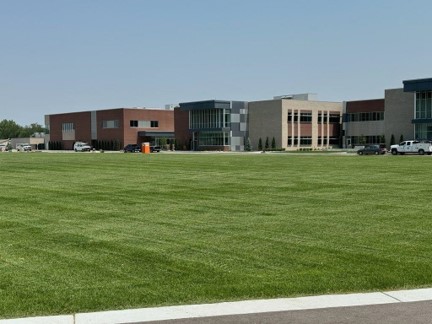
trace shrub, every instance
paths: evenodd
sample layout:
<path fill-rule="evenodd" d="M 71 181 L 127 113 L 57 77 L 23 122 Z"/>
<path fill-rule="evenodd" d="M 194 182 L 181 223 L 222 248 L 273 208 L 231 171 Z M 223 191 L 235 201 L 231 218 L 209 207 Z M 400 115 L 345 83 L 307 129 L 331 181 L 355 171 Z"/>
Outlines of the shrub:
<path fill-rule="evenodd" d="M 258 146 L 258 150 L 261 151 L 263 150 L 262 140 L 263 139 L 259 138 Z"/>

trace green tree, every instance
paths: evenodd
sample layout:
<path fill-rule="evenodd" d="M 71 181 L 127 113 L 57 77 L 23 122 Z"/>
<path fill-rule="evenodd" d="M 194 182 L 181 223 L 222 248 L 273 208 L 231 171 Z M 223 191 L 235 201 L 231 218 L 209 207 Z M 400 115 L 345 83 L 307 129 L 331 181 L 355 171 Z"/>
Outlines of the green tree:
<path fill-rule="evenodd" d="M 272 149 L 276 149 L 276 145 L 275 138 L 274 136 L 272 139 L 271 147 Z"/>
<path fill-rule="evenodd" d="M 252 147 L 251 142 L 249 137 L 245 139 L 245 151 L 251 151 L 252 149 Z"/>
<path fill-rule="evenodd" d="M 262 151 L 263 147 L 262 143 L 262 139 L 260 137 L 259 139 L 258 146 L 258 150 L 261 151 Z"/>
<path fill-rule="evenodd" d="M 403 142 L 404 140 L 403 134 L 400 135 L 399 143 Z"/>
<path fill-rule="evenodd" d="M 394 145 L 395 143 L 395 138 L 393 133 L 391 136 L 390 143 L 390 145 Z"/>
<path fill-rule="evenodd" d="M 119 139 L 115 139 L 114 141 L 115 145 L 114 150 L 118 151 L 121 150 L 122 147 L 121 142 Z"/>
<path fill-rule="evenodd" d="M 12 120 L 8 120 L 4 119 L 5 120 L 0 121 L 0 139 L 5 139 L 10 138 L 19 137 L 21 131 L 21 127 L 17 123 Z"/>
<path fill-rule="evenodd" d="M 166 148 L 167 144 L 167 138 L 162 137 L 162 138 L 159 139 L 159 145 L 161 148 L 161 149 L 165 150 L 167 147 Z"/>
<path fill-rule="evenodd" d="M 265 146 L 265 150 L 268 150 L 270 146 L 269 145 L 269 139 L 270 138 L 266 137 Z"/>
<path fill-rule="evenodd" d="M 48 133 L 48 129 L 44 127 L 37 123 L 33 123 L 28 126 L 21 127 L 19 137 L 30 137 L 34 135 L 36 133 Z"/>

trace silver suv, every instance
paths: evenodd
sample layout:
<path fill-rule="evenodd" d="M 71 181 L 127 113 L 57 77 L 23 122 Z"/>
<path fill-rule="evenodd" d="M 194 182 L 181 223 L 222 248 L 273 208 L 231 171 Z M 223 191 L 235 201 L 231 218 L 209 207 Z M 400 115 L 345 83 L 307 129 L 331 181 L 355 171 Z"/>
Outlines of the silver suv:
<path fill-rule="evenodd" d="M 92 149 L 91 146 L 84 142 L 76 142 L 74 145 L 74 151 L 77 152 L 81 152 L 90 151 Z"/>

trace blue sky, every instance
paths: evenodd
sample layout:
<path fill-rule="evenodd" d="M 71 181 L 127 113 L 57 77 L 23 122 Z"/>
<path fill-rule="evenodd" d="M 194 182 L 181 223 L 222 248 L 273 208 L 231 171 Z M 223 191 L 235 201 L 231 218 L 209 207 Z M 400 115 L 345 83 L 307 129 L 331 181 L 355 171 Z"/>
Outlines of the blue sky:
<path fill-rule="evenodd" d="M 22 126 L 35 122 L 43 124 L 45 114 L 135 106 L 162 107 L 166 104 L 207 99 L 246 100 L 251 101 L 271 98 L 276 95 L 308 92 L 317 93 L 320 100 L 335 101 L 383 98 L 385 89 L 402 87 L 402 80 L 432 77 L 432 44 L 430 36 L 432 29 L 432 1 L 368 0 L 357 1 L 343 0 L 314 1 L 250 0 L 0 0 L 0 119 L 12 119 Z"/>

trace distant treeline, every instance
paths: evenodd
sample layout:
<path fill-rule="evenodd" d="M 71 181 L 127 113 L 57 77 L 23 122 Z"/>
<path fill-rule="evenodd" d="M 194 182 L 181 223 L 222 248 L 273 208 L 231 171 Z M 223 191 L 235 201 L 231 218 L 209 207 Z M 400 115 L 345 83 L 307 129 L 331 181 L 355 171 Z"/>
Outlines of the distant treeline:
<path fill-rule="evenodd" d="M 38 123 L 34 123 L 28 126 L 19 126 L 16 122 L 12 120 L 8 120 L 4 119 L 5 120 L 0 121 L 0 139 L 14 138 L 25 137 L 31 137 L 35 133 L 48 133 L 47 129 Z"/>

